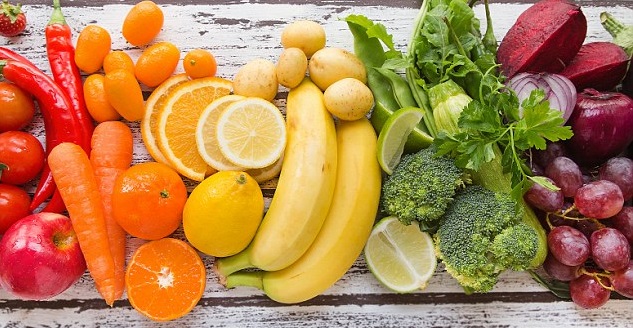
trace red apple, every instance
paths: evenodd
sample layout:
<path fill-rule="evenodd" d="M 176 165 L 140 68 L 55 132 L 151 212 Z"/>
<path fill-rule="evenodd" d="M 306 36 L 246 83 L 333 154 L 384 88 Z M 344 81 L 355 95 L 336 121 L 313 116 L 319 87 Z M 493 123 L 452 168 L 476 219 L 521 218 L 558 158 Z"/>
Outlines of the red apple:
<path fill-rule="evenodd" d="M 41 300 L 53 297 L 63 292 L 76 282 L 86 270 L 86 265 L 75 233 L 69 218 L 61 214 L 41 212 L 24 217 L 12 225 L 6 232 L 0 241 L 0 286 L 14 295 L 24 299 Z"/>

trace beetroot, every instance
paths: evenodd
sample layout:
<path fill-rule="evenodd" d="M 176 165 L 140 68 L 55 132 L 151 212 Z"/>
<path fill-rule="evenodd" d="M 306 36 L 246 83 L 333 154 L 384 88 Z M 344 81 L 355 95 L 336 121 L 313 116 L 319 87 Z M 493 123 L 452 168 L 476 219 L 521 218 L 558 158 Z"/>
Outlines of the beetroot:
<path fill-rule="evenodd" d="M 625 51 L 619 46 L 611 42 L 591 42 L 583 45 L 575 57 L 569 64 L 560 74 L 571 80 L 579 91 L 590 88 L 602 91 L 607 91 L 612 89 L 620 83 L 626 74 L 628 66 L 629 58 Z"/>
<path fill-rule="evenodd" d="M 585 40 L 587 29 L 587 21 L 579 6 L 566 0 L 541 0 L 528 8 L 521 14 L 502 40 L 498 48 L 497 59 L 505 76 L 509 78 L 520 72 L 544 72 L 557 73 L 563 70 L 575 56 Z"/>

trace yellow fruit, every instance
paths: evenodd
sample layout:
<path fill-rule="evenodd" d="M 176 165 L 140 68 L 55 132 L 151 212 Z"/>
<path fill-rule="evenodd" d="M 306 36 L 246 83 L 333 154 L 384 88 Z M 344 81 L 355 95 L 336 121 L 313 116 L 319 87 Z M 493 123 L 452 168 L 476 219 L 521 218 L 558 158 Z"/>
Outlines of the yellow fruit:
<path fill-rule="evenodd" d="M 147 150 L 155 161 L 165 164 L 169 164 L 169 162 L 164 156 L 157 145 L 158 125 L 158 113 L 162 108 L 169 95 L 169 93 L 176 85 L 189 80 L 186 74 L 177 74 L 167 79 L 155 89 L 152 92 L 145 103 L 145 110 L 144 117 L 142 118 L 140 127 L 142 139 Z"/>
<path fill-rule="evenodd" d="M 286 128 L 283 116 L 278 108 L 270 102 L 260 98 L 251 97 L 231 104 L 218 116 L 216 132 L 219 148 L 223 155 L 231 162 L 241 167 L 248 168 L 261 168 L 272 164 L 282 156 L 286 142 Z"/>
<path fill-rule="evenodd" d="M 279 175 L 282 169 L 283 165 L 283 153 L 280 158 L 272 164 L 263 168 L 251 169 L 245 171 L 256 180 L 260 184 L 267 181 L 271 180 Z"/>
<path fill-rule="evenodd" d="M 264 200 L 262 192 L 256 181 L 246 173 L 238 171 L 223 171 L 212 175 L 196 186 L 190 195 L 185 205 L 183 215 L 183 227 L 186 238 L 198 250 L 208 255 L 222 257 L 233 255 L 245 249 L 253 238 L 262 219 L 264 210 Z"/>
<path fill-rule="evenodd" d="M 323 92 L 307 78 L 300 85 L 289 92 L 287 106 L 288 143 L 284 155 L 283 165 L 276 190 L 269 208 L 253 241 L 247 249 L 233 256 L 221 259 L 216 263 L 218 273 L 224 277 L 243 268 L 255 267 L 268 271 L 280 270 L 290 265 L 302 256 L 316 238 L 329 210 L 334 191 L 337 167 L 337 145 L 335 128 L 333 118 L 327 111 L 323 102 Z"/>
<path fill-rule="evenodd" d="M 221 152 L 216 133 L 216 129 L 219 116 L 229 105 L 237 101 L 245 99 L 245 97 L 237 95 L 229 95 L 218 98 L 205 108 L 200 116 L 195 132 L 197 148 L 204 161 L 210 166 L 219 171 L 230 170 L 243 170 L 243 168 L 229 161 Z"/>
<path fill-rule="evenodd" d="M 314 298 L 329 288 L 341 278 L 359 257 L 370 234 L 378 210 L 381 188 L 381 170 L 376 158 L 376 135 L 372 126 L 366 118 L 353 121 L 340 121 L 337 127 L 338 167 L 333 201 L 324 224 L 314 242 L 301 258 L 288 267 L 277 271 L 258 273 L 251 271 L 241 271 L 228 276 L 226 282 L 228 287 L 239 285 L 250 285 L 252 278 L 261 279 L 261 283 L 257 285 L 273 300 L 283 303 L 298 303 Z"/>
<path fill-rule="evenodd" d="M 202 181 L 209 171 L 209 167 L 199 154 L 196 146 L 195 133 L 197 123 L 204 108 L 217 99 L 230 93 L 232 85 L 231 81 L 216 77 L 209 77 L 187 81 L 176 86 L 169 94 L 158 114 L 158 147 L 170 164 L 174 168 L 182 175 L 194 181 Z"/>

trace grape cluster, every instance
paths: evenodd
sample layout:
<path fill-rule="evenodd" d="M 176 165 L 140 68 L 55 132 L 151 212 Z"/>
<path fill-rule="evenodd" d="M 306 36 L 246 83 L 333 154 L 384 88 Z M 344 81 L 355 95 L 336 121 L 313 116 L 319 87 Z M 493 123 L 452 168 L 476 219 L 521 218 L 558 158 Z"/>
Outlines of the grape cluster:
<path fill-rule="evenodd" d="M 563 145 L 557 143 L 549 144 L 546 150 L 533 153 L 531 165 L 534 174 L 540 176 L 557 188 L 557 191 L 535 183 L 525 194 L 525 200 L 539 213 L 548 232 L 547 238 L 549 253 L 543 265 L 544 271 L 554 279 L 569 284 L 569 291 L 573 302 L 583 308 L 597 308 L 607 303 L 613 291 L 629 298 L 633 298 L 633 261 L 631 261 L 633 240 L 633 160 L 623 156 L 613 157 L 598 167 L 590 169 L 580 167 L 566 152 Z"/>

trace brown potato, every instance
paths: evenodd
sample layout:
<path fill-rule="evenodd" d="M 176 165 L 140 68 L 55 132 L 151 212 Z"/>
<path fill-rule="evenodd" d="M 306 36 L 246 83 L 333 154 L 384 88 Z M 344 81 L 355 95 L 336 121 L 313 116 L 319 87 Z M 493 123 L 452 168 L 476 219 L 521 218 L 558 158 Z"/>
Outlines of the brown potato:
<path fill-rule="evenodd" d="M 330 113 L 342 120 L 357 120 L 367 115 L 373 106 L 374 100 L 371 90 L 362 82 L 354 78 L 344 78 L 329 86 L 324 93 L 324 102 L 327 109 Z"/>
<path fill-rule="evenodd" d="M 361 60 L 354 54 L 346 50 L 338 48 L 323 48 L 315 53 L 309 61 L 308 68 L 310 77 L 315 84 L 322 90 L 326 89 L 335 82 L 344 78 L 354 78 L 365 84 L 367 80 L 367 75 L 365 67 Z"/>
<path fill-rule="evenodd" d="M 308 60 L 303 51 L 298 48 L 288 48 L 283 50 L 279 57 L 276 67 L 276 72 L 278 83 L 288 88 L 295 88 L 305 77 L 308 65 Z"/>
<path fill-rule="evenodd" d="M 258 58 L 250 61 L 241 67 L 236 74 L 233 81 L 233 88 L 234 94 L 250 97 L 259 97 L 271 101 L 276 97 L 279 85 L 277 80 L 275 64 L 270 61 L 270 60 Z"/>
<path fill-rule="evenodd" d="M 326 41 L 326 34 L 324 28 L 317 22 L 306 20 L 298 20 L 287 25 L 283 30 L 281 36 L 281 43 L 284 48 L 299 48 L 304 52 L 307 58 L 309 58 L 317 51 L 325 47 Z"/>

